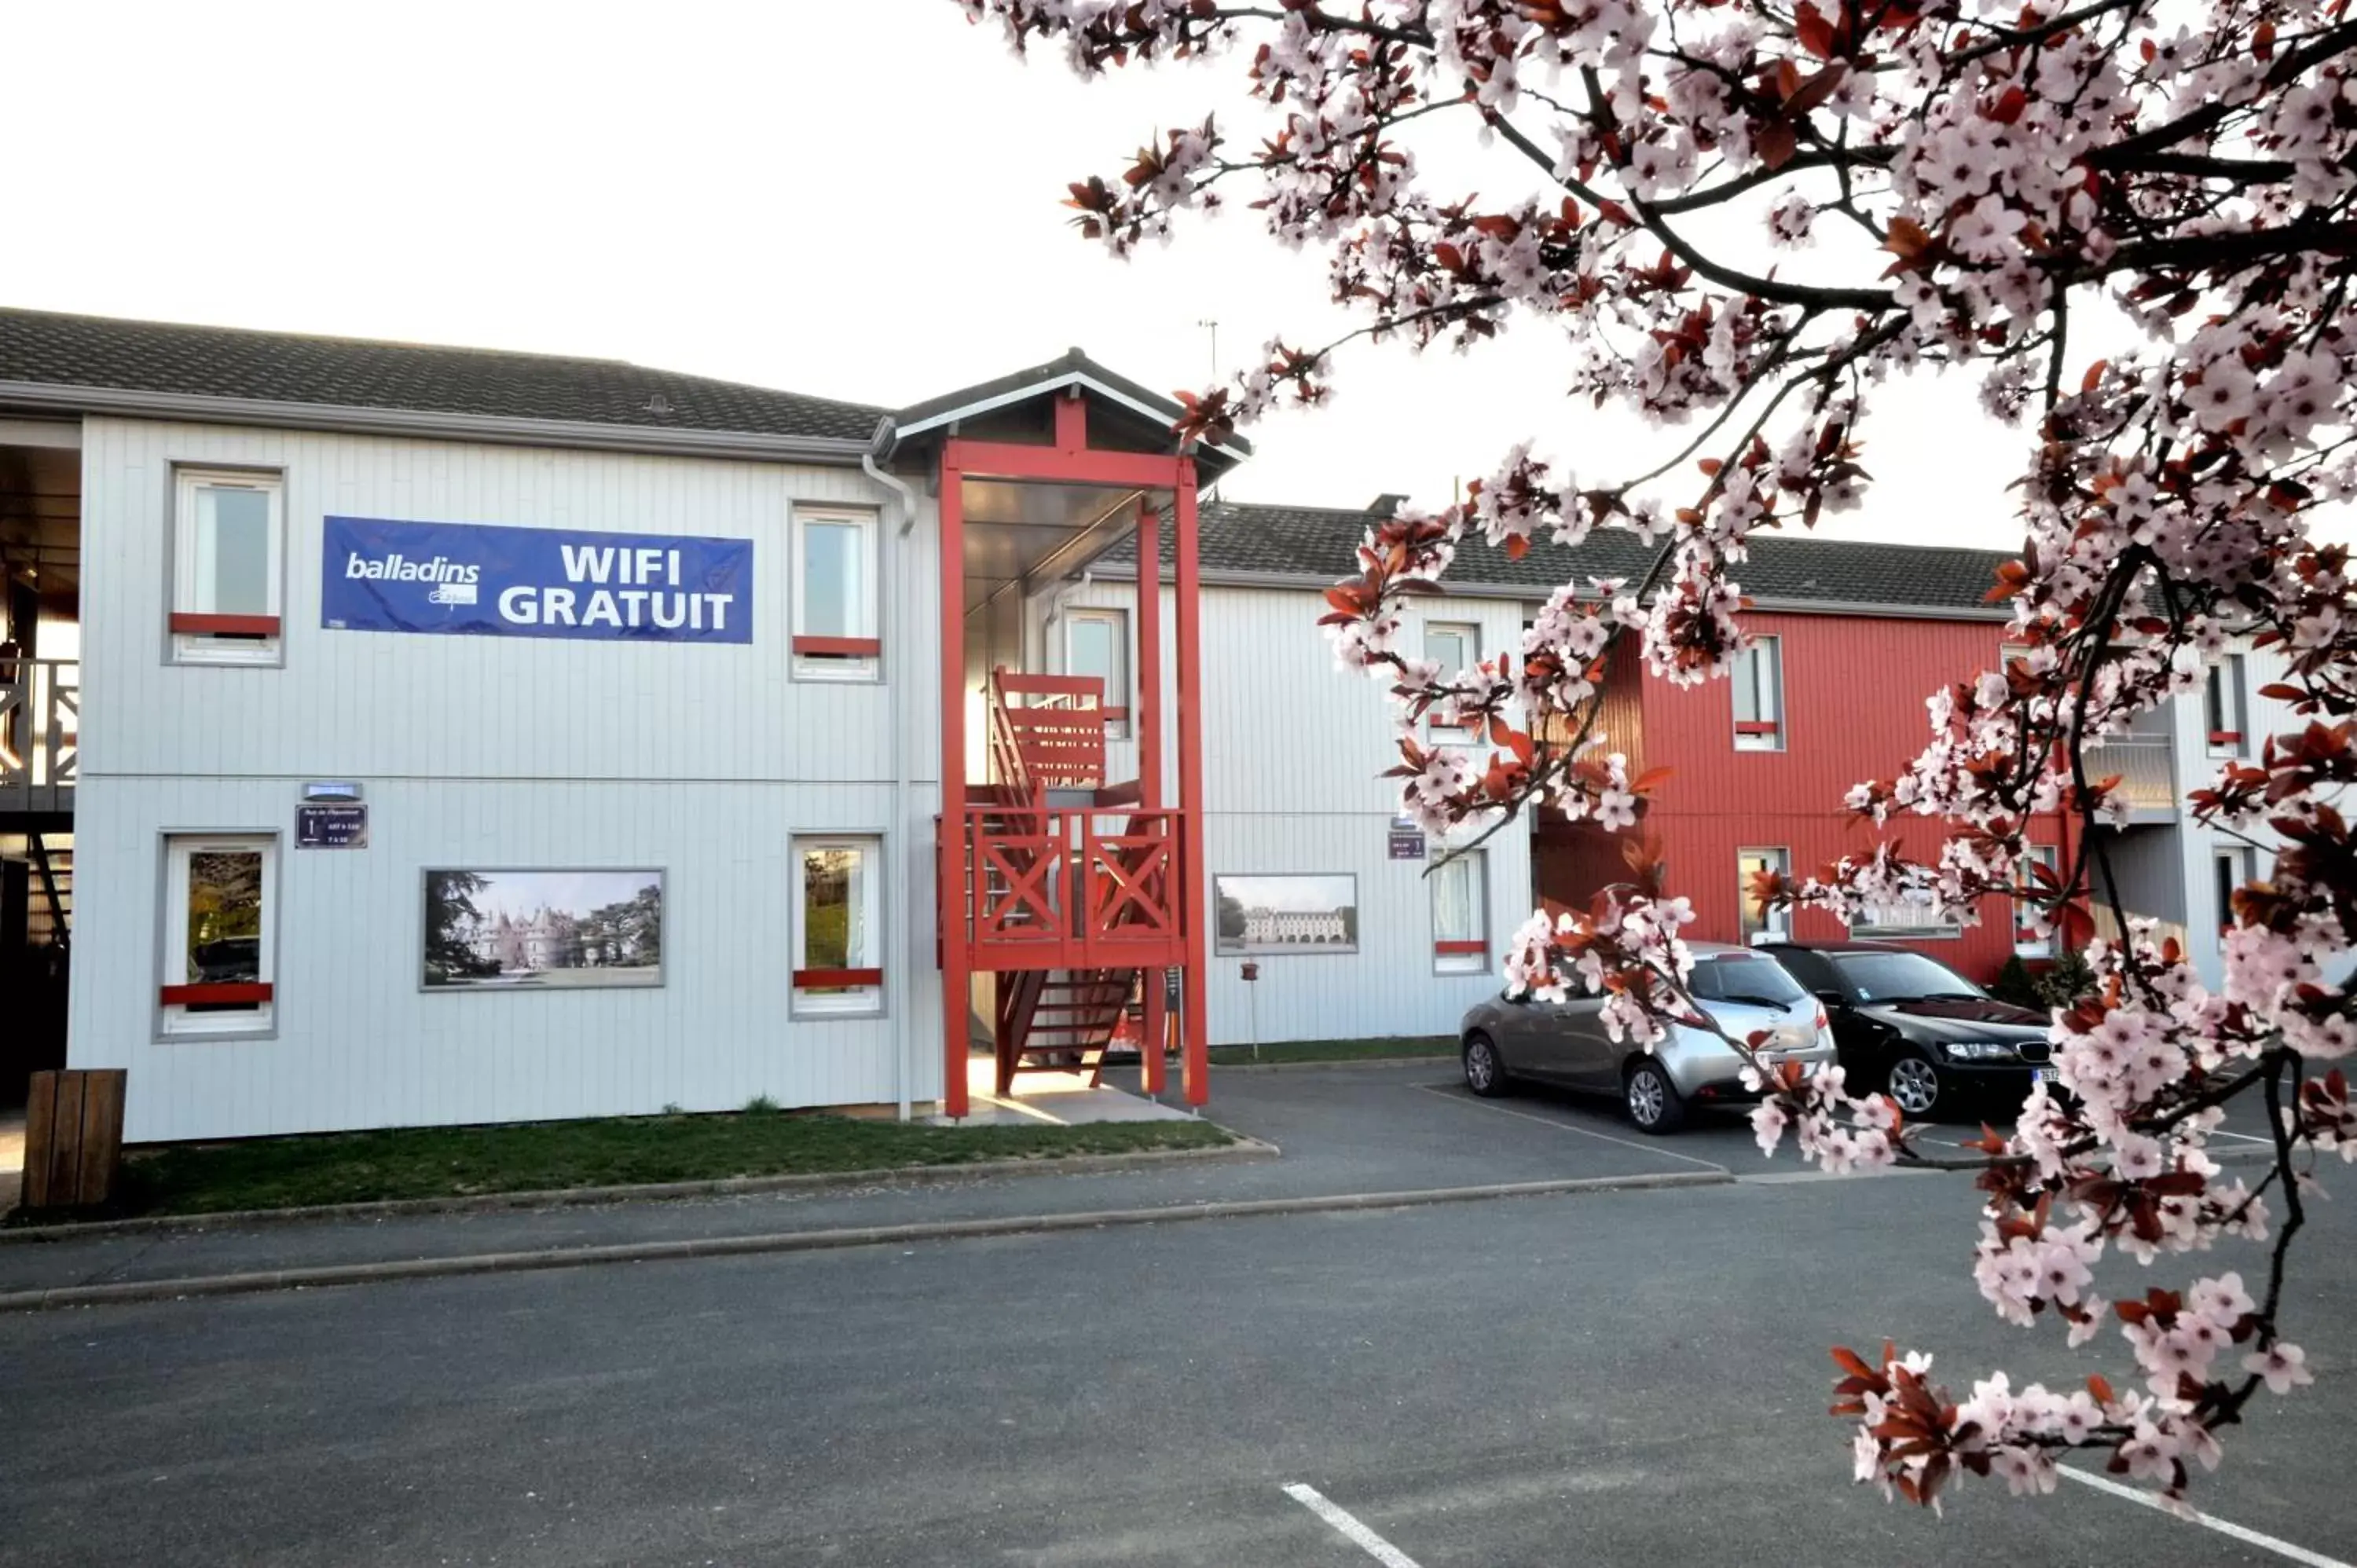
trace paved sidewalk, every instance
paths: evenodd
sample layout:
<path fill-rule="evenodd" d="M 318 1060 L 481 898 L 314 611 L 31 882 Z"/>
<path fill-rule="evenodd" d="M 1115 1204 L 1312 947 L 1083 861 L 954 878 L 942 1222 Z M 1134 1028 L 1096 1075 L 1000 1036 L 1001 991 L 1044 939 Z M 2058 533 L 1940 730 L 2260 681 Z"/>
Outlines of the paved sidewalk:
<path fill-rule="evenodd" d="M 1246 1162 L 1171 1162 L 1133 1171 L 928 1180 L 601 1207 L 404 1216 L 363 1220 L 287 1221 L 95 1235 L 52 1242 L 0 1244 L 0 1294 L 55 1287 L 581 1247 L 604 1247 L 797 1231 L 1130 1209 L 1577 1179 L 1707 1174 L 1723 1168 L 1698 1151 L 1641 1142 L 1625 1129 L 1594 1133 L 1552 1117 L 1544 1101 L 1519 1115 L 1494 1114 L 1449 1088 L 1452 1069 L 1423 1062 L 1320 1071 L 1214 1074 L 1214 1120 L 1282 1148 L 1282 1158 Z"/>

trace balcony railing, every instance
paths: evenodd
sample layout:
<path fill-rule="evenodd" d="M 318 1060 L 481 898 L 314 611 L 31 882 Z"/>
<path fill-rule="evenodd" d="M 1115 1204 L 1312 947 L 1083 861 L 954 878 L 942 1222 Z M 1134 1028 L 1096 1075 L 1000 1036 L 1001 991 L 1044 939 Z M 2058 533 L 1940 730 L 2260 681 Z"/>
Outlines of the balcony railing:
<path fill-rule="evenodd" d="M 997 970 L 1159 966 L 1184 962 L 1186 929 L 1179 849 L 1184 817 L 1178 811 L 1114 811 L 993 806 L 968 808 L 963 818 L 963 884 L 945 935 L 964 943 L 978 967 Z"/>
<path fill-rule="evenodd" d="M 2127 736 L 2107 739 L 2085 748 L 2083 755 L 2086 774 L 2091 782 L 2115 775 L 2119 776 L 2118 792 L 2132 811 L 2150 821 L 2162 814 L 2172 820 L 2179 805 L 2170 741 L 2167 736 Z"/>
<path fill-rule="evenodd" d="M 0 811 L 49 812 L 70 811 L 78 769 L 81 670 L 77 661 L 16 658 L 0 659 Z"/>

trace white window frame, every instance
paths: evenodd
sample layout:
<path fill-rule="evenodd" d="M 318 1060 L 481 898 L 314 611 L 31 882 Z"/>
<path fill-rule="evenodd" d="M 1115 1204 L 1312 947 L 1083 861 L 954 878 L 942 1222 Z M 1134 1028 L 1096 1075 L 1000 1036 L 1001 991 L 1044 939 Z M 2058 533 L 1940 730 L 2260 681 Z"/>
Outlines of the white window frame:
<path fill-rule="evenodd" d="M 880 832 L 798 833 L 791 841 L 792 876 L 791 1016 L 811 1018 L 872 1017 L 884 1014 L 883 959 L 886 941 L 886 918 L 884 839 Z M 875 970 L 880 978 L 874 983 L 840 988 L 805 988 L 802 977 L 806 974 L 808 898 L 804 857 L 809 851 L 854 849 L 864 856 L 860 886 L 866 949 L 876 962 L 847 966 L 858 970 Z"/>
<path fill-rule="evenodd" d="M 169 833 L 164 839 L 162 934 L 157 999 L 157 1034 L 166 1039 L 266 1037 L 275 1034 L 274 962 L 278 841 L 275 833 L 234 832 L 215 833 Z M 188 971 L 188 918 L 191 856 L 201 853 L 257 853 L 262 854 L 261 883 L 262 898 L 257 968 L 259 983 L 273 987 L 268 999 L 228 1011 L 194 1010 L 184 1002 L 169 1000 L 175 989 L 200 983 Z"/>
<path fill-rule="evenodd" d="M 1482 659 L 1480 623 L 1469 621 L 1427 620 L 1424 627 L 1425 658 L 1437 660 L 1441 666 L 1441 677 L 1447 680 L 1455 671 L 1473 669 Z M 1460 659 L 1441 658 L 1433 651 L 1433 644 L 1437 634 L 1454 638 L 1461 641 L 1465 652 Z M 1469 733 L 1467 726 L 1433 720 L 1429 723 L 1432 730 L 1458 735 Z"/>
<path fill-rule="evenodd" d="M 2205 680 L 2202 717 L 2205 745 L 2208 755 L 2217 757 L 2237 757 L 2248 755 L 2248 708 L 2244 656 L 2239 653 L 2226 653 L 2209 668 Z"/>
<path fill-rule="evenodd" d="M 1487 937 L 1489 882 L 1485 851 L 1472 850 L 1443 862 L 1429 873 L 1428 909 L 1433 936 L 1433 973 L 1439 975 L 1488 974 L 1491 966 Z M 1443 930 L 1441 909 L 1441 877 L 1453 875 L 1468 877 L 1472 884 L 1467 904 L 1471 921 L 1470 930 L 1454 934 Z M 1477 943 L 1479 951 L 1442 950 L 1443 943 Z"/>
<path fill-rule="evenodd" d="M 798 508 L 793 512 L 791 599 L 791 674 L 799 680 L 874 682 L 881 679 L 881 636 L 880 527 L 877 513 L 858 509 Z M 854 528 L 858 534 L 863 590 L 855 605 L 855 629 L 847 633 L 815 634 L 807 631 L 807 594 L 811 577 L 807 564 L 807 537 L 812 525 Z M 820 635 L 845 638 L 874 645 L 867 651 L 818 650 L 805 645 Z"/>
<path fill-rule="evenodd" d="M 2016 955 L 2025 959 L 2050 959 L 2055 956 L 2057 935 L 2051 930 L 2043 938 L 2025 936 L 2025 916 L 2030 911 L 2030 905 L 2016 899 L 2012 914 L 2013 949 Z M 2016 885 L 2028 890 L 2040 886 L 2029 868 L 2030 862 L 2045 865 L 2050 870 L 2060 870 L 2060 848 L 2052 844 L 2029 844 L 2017 867 Z"/>
<path fill-rule="evenodd" d="M 182 466 L 174 469 L 172 565 L 167 630 L 170 657 L 175 663 L 236 666 L 269 666 L 283 663 L 285 557 L 285 477 L 282 471 Z M 259 618 L 223 618 L 201 601 L 199 565 L 203 557 L 199 528 L 199 491 L 210 489 L 261 492 L 269 499 L 265 615 Z M 213 624 L 230 618 L 254 621 L 257 629 L 242 629 Z M 270 624 L 266 634 L 257 628 L 262 620 Z"/>
<path fill-rule="evenodd" d="M 1730 725 L 1735 750 L 1781 752 L 1786 749 L 1787 729 L 1781 636 L 1766 635 L 1752 638 L 1737 655 L 1730 685 Z M 1747 683 L 1750 686 L 1756 711 L 1768 716 L 1752 720 L 1743 719 L 1736 697 L 1740 685 Z M 1747 732 L 1739 726 L 1749 723 L 1773 725 L 1770 730 Z"/>
<path fill-rule="evenodd" d="M 2229 867 L 2226 875 L 2232 878 L 2231 886 L 2239 887 L 2255 881 L 2258 875 L 2255 851 L 2248 845 L 2213 847 L 2212 857 L 2212 870 L 2213 929 L 2222 944 L 2225 934 L 2234 922 L 2227 886 L 2221 885 L 2220 867 Z"/>
<path fill-rule="evenodd" d="M 1135 714 L 1132 649 L 1129 638 L 1130 618 L 1126 610 L 1118 607 L 1067 607 L 1060 613 L 1062 668 L 1067 677 L 1086 674 L 1075 667 L 1071 632 L 1076 624 L 1110 624 L 1116 669 L 1106 681 L 1103 695 L 1104 706 L 1118 715 L 1106 718 L 1105 733 L 1108 739 L 1128 739 Z"/>
<path fill-rule="evenodd" d="M 1748 946 L 1761 941 L 1788 941 L 1792 939 L 1790 908 L 1780 909 L 1763 916 L 1758 913 L 1749 886 L 1752 871 L 1746 864 L 1748 858 L 1758 857 L 1789 878 L 1792 871 L 1789 846 L 1749 845 L 1737 847 L 1738 920 L 1738 941 Z"/>

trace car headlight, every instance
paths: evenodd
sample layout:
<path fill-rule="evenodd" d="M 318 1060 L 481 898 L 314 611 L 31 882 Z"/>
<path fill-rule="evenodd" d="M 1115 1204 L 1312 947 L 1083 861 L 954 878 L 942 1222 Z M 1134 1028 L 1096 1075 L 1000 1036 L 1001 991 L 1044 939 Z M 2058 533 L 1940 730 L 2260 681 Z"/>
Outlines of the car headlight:
<path fill-rule="evenodd" d="M 1998 1041 L 1964 1041 L 1943 1043 L 1941 1047 L 1947 1058 L 1955 1061 L 2008 1061 L 2017 1059 L 2018 1052 L 2012 1045 Z"/>

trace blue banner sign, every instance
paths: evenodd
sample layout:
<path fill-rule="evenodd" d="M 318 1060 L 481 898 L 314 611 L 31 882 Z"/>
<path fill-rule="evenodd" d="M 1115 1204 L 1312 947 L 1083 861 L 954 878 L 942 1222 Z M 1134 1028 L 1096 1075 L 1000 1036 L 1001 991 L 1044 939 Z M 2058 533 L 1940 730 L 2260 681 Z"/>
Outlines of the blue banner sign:
<path fill-rule="evenodd" d="M 752 540 L 404 521 L 330 516 L 325 518 L 321 622 L 328 629 L 586 639 L 750 643 Z"/>

